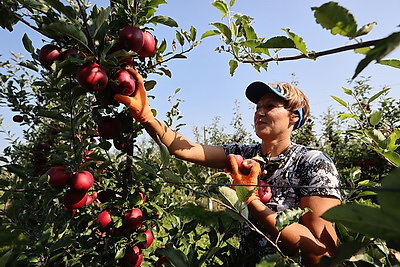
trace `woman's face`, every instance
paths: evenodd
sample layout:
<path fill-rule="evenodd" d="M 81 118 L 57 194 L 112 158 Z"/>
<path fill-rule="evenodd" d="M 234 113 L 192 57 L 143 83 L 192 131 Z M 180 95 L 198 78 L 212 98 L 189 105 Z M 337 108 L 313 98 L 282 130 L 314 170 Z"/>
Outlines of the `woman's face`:
<path fill-rule="evenodd" d="M 254 122 L 256 135 L 262 139 L 266 138 L 269 139 L 277 139 L 277 138 L 290 136 L 291 132 L 293 129 L 293 122 L 291 122 L 291 112 L 284 108 L 285 100 L 281 98 L 273 93 L 268 93 L 261 98 L 257 104 L 256 111 L 254 117 Z"/>

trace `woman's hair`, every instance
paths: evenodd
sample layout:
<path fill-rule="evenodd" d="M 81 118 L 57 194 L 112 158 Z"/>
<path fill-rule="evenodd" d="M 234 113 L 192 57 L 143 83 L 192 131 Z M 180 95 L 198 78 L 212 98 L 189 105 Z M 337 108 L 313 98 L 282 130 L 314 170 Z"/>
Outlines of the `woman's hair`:
<path fill-rule="evenodd" d="M 271 85 L 274 89 L 278 86 L 282 89 L 281 93 L 288 99 L 286 99 L 285 108 L 290 111 L 295 112 L 301 108 L 303 109 L 303 118 L 299 125 L 299 128 L 302 124 L 303 125 L 310 113 L 309 101 L 305 93 L 296 87 L 289 83 L 281 83 L 283 82 L 276 84 L 269 84 L 270 87 Z"/>

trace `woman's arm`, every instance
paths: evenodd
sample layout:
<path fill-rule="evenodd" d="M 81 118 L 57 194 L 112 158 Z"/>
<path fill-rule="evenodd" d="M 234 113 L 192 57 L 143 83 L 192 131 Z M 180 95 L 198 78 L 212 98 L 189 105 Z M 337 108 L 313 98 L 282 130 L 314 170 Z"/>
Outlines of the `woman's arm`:
<path fill-rule="evenodd" d="M 161 141 L 168 149 L 170 153 L 181 159 L 205 166 L 210 167 L 223 169 L 225 166 L 225 160 L 226 156 L 222 146 L 218 146 L 204 145 L 190 141 L 185 137 L 169 128 L 159 120 L 154 117 L 143 123 L 143 125 L 151 137 L 157 142 Z"/>
<path fill-rule="evenodd" d="M 324 212 L 330 208 L 340 204 L 340 200 L 334 197 L 324 196 L 308 196 L 300 199 L 300 208 L 309 208 L 314 212 L 309 212 L 302 217 L 301 223 L 293 223 L 283 229 L 279 235 L 278 244 L 284 253 L 288 255 L 295 255 L 300 249 L 303 263 L 307 266 L 317 266 L 322 256 L 331 256 L 337 245 L 337 237 L 332 223 L 325 220 L 320 217 Z M 275 226 L 277 214 L 266 206 L 259 200 L 254 200 L 248 205 L 250 213 L 260 222 L 262 226 L 274 239 L 278 238 L 279 232 Z"/>

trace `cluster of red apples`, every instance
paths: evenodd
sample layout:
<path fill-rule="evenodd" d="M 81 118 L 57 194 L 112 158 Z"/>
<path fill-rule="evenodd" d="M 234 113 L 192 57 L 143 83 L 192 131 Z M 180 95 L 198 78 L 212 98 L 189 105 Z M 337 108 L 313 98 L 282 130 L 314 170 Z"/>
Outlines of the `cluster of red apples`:
<path fill-rule="evenodd" d="M 135 91 L 135 79 L 127 70 L 123 68 L 111 71 L 105 70 L 99 63 L 90 61 L 85 63 L 77 69 L 76 78 L 79 84 L 86 90 L 90 92 L 98 92 L 104 90 L 108 85 L 116 93 L 127 95 L 132 95 Z M 156 48 L 156 41 L 152 34 L 148 32 L 144 32 L 140 29 L 134 26 L 126 26 L 120 30 L 118 37 L 118 42 L 110 49 L 109 54 L 123 49 L 126 51 L 133 51 L 140 57 L 150 57 L 154 55 Z M 39 60 L 42 66 L 47 69 L 50 69 L 52 64 L 56 61 L 64 61 L 69 55 L 78 54 L 86 58 L 86 55 L 74 48 L 63 51 L 58 46 L 51 44 L 47 44 L 41 48 L 39 55 Z M 133 58 L 131 58 L 130 66 L 133 63 Z"/>
<path fill-rule="evenodd" d="M 70 211 L 72 216 L 76 213 L 77 209 L 81 208 L 86 205 L 93 203 L 97 197 L 97 193 L 88 194 L 89 189 L 91 188 L 94 182 L 94 178 L 92 174 L 88 171 L 82 171 L 76 172 L 72 174 L 68 172 L 66 168 L 62 166 L 56 166 L 49 169 L 46 173 L 49 177 L 48 183 L 54 188 L 61 188 L 69 186 L 69 189 L 65 193 L 63 199 L 63 203 L 66 209 Z"/>
<path fill-rule="evenodd" d="M 234 155 L 232 154 L 235 159 L 239 169 L 239 172 L 244 175 L 249 175 L 253 166 L 256 162 L 256 160 L 252 159 L 245 159 L 240 155 Z M 264 203 L 268 202 L 272 197 L 272 192 L 270 187 L 268 183 L 260 179 L 258 179 L 258 185 L 259 187 L 257 193 L 260 198 L 260 200 Z M 225 165 L 228 172 L 232 173 L 233 171 L 231 164 L 229 160 L 229 154 L 226 160 Z M 261 170 L 258 175 L 259 177 L 261 174 Z"/>
<path fill-rule="evenodd" d="M 127 211 L 121 216 L 122 218 L 123 226 L 119 228 L 114 228 L 114 222 L 109 209 L 105 209 L 99 213 L 96 220 L 99 227 L 102 232 L 109 233 L 112 235 L 120 235 L 126 232 L 137 231 L 141 229 L 142 224 L 144 220 L 144 217 L 141 209 L 137 208 L 134 208 Z M 150 229 L 146 229 L 140 233 L 144 236 L 144 241 L 140 242 L 133 246 L 127 246 L 123 257 L 120 262 L 125 266 L 140 266 L 143 260 L 143 256 L 142 249 L 146 249 L 153 243 L 154 239 L 153 235 Z M 139 192 L 142 201 L 146 201 L 146 198 L 143 193 Z"/>

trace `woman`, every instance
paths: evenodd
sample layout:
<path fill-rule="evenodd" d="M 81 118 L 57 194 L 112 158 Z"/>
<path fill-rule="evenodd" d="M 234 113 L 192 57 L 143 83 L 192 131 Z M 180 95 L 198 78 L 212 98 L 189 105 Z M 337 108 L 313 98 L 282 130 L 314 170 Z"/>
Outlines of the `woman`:
<path fill-rule="evenodd" d="M 245 92 L 248 99 L 257 105 L 254 121 L 256 135 L 261 139 L 261 143 L 253 145 L 230 144 L 222 146 L 205 145 L 192 142 L 183 136 L 167 127 L 160 121 L 154 117 L 150 109 L 142 77 L 134 69 L 128 69 L 137 81 L 137 91 L 133 97 L 120 95 L 116 95 L 115 99 L 129 107 L 131 116 L 144 125 L 146 130 L 157 142 L 161 141 L 168 149 L 170 153 L 181 159 L 205 166 L 224 169 L 227 155 L 232 154 L 241 155 L 245 158 L 251 158 L 258 155 L 264 158 L 267 164 L 262 164 L 263 174 L 260 178 L 277 187 L 272 187 L 273 198 L 264 205 L 255 192 L 246 202 L 252 220 L 266 232 L 275 241 L 279 235 L 278 244 L 286 255 L 293 255 L 300 251 L 303 264 L 310 266 L 316 266 L 323 255 L 330 256 L 336 247 L 338 240 L 333 225 L 320 217 L 327 209 L 340 204 L 340 193 L 336 188 L 340 185 L 337 171 L 331 159 L 323 153 L 291 142 L 291 132 L 302 125 L 309 114 L 308 100 L 304 93 L 290 84 L 280 84 L 276 86 L 270 86 L 261 82 L 255 82 L 249 85 Z M 244 261 L 246 266 L 254 266 L 264 256 L 271 252 L 271 247 L 265 239 L 250 230 L 247 225 L 243 225 L 241 233 L 241 249 L 245 256 Z M 283 210 L 294 207 L 307 208 L 313 210 L 302 216 L 301 222 L 288 225 L 279 233 L 275 226 L 277 214 Z M 233 166 L 235 171 L 231 174 L 235 184 L 257 185 L 258 171 L 253 170 L 249 175 L 244 175 L 239 172 L 237 166 Z M 261 168 L 258 162 L 253 169 Z M 235 165 L 235 161 L 230 157 L 231 164 Z M 249 189 L 255 188 L 250 185 Z"/>

